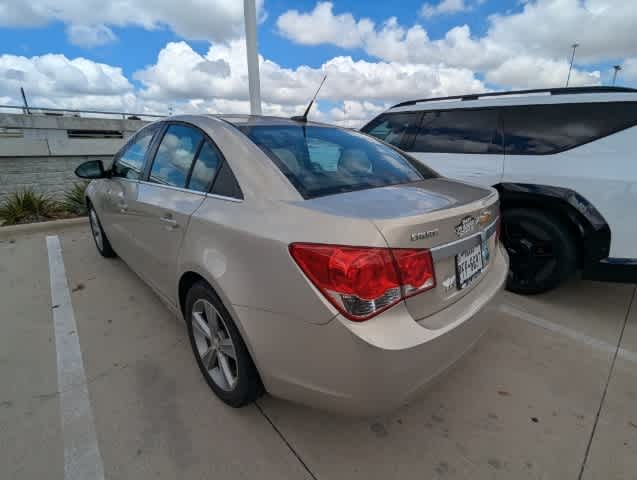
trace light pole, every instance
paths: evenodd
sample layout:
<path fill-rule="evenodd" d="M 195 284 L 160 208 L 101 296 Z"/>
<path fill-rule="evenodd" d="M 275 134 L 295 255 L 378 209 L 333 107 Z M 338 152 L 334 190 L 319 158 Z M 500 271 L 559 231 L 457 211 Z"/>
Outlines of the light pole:
<path fill-rule="evenodd" d="M 623 70 L 622 69 L 621 65 L 615 65 L 613 66 L 614 72 L 612 84 L 614 86 L 616 82 L 617 76 L 619 71 Z"/>
<path fill-rule="evenodd" d="M 576 48 L 580 45 L 577 43 L 575 43 L 571 45 L 573 50 L 568 73 L 566 84 L 566 87 L 568 87 L 570 79 L 571 73 L 572 68 L 574 60 L 575 52 Z"/>
<path fill-rule="evenodd" d="M 260 115 L 262 111 L 261 106 L 260 83 L 257 41 L 256 16 L 256 11 L 255 0 L 244 0 L 244 14 L 246 41 L 246 45 L 249 85 L 250 107 L 250 113 L 253 115 Z"/>

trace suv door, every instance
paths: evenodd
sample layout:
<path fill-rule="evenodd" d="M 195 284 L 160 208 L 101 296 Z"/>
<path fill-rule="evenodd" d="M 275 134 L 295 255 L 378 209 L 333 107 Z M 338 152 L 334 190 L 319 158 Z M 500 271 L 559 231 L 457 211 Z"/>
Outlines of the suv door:
<path fill-rule="evenodd" d="M 131 208 L 136 201 L 139 179 L 143 173 L 145 161 L 154 137 L 159 129 L 159 124 L 151 124 L 137 133 L 116 155 L 112 166 L 110 179 L 106 182 L 105 189 L 100 202 L 101 211 L 99 213 L 102 225 L 115 251 L 127 262 L 132 261 L 136 258 L 136 251 L 133 239 L 130 235 L 130 229 L 135 220 L 135 212 Z"/>
<path fill-rule="evenodd" d="M 489 186 L 499 183 L 502 179 L 504 163 L 500 116 L 497 109 L 458 109 L 456 110 L 422 111 L 414 137 L 404 138 L 401 147 L 423 163 L 445 176 Z"/>
<path fill-rule="evenodd" d="M 161 139 L 157 144 L 152 162 L 147 167 L 146 180 L 140 181 L 135 207 L 137 217 L 132 232 L 141 252 L 141 265 L 139 273 L 161 294 L 171 302 L 175 304 L 177 262 L 180 247 L 191 216 L 203 201 L 220 167 L 222 158 L 216 147 L 211 143 L 199 129 L 180 123 L 169 123 L 166 128 Z"/>

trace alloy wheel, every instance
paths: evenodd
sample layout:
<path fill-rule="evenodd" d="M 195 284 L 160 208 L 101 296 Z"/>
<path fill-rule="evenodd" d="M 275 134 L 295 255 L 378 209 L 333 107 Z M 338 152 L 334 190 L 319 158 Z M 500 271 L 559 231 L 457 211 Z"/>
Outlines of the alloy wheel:
<path fill-rule="evenodd" d="M 235 347 L 224 320 L 215 307 L 207 299 L 199 299 L 193 304 L 191 319 L 197 353 L 205 369 L 212 380 L 218 387 L 226 391 L 232 391 L 238 382 L 237 356 Z"/>
<path fill-rule="evenodd" d="M 103 238 L 101 228 L 94 209 L 91 207 L 89 216 L 90 218 L 90 223 L 93 236 L 96 244 L 99 250 L 101 251 L 104 249 L 103 244 Z"/>

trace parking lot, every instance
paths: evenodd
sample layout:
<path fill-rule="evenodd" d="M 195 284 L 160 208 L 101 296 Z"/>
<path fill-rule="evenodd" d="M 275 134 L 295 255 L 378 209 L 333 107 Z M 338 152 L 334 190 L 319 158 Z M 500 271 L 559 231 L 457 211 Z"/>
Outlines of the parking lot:
<path fill-rule="evenodd" d="M 85 434 L 61 426 L 68 413 L 60 398 L 73 400 L 86 390 L 105 479 L 185 478 L 325 479 L 496 478 L 586 479 L 637 478 L 637 310 L 634 285 L 610 284 L 574 280 L 554 292 L 536 297 L 522 297 L 503 292 L 482 314 L 494 317 L 493 327 L 467 356 L 435 382 L 423 398 L 386 416 L 366 419 L 339 417 L 265 396 L 256 405 L 237 410 L 226 407 L 213 395 L 198 371 L 188 343 L 185 327 L 123 262 L 99 257 L 86 224 L 58 231 L 16 234 L 0 238 L 0 302 L 2 306 L 0 333 L 0 479 L 66 478 L 81 478 L 81 473 L 69 476 L 65 444 L 85 441 L 72 436 Z M 47 234 L 59 237 L 77 331 L 65 332 L 79 341 L 86 381 L 61 391 L 54 313 L 60 306 L 52 303 Z"/>

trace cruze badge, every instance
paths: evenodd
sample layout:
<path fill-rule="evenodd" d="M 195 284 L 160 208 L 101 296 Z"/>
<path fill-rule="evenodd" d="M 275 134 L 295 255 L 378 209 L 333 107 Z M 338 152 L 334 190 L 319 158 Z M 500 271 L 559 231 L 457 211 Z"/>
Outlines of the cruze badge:
<path fill-rule="evenodd" d="M 423 232 L 419 232 L 411 234 L 411 241 L 414 241 L 426 239 L 434 237 L 438 235 L 438 229 L 435 229 Z"/>
<path fill-rule="evenodd" d="M 475 217 L 471 216 L 467 216 L 461 220 L 460 224 L 454 227 L 456 232 L 457 236 L 461 237 L 473 231 L 477 225 L 478 221 Z"/>

